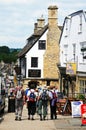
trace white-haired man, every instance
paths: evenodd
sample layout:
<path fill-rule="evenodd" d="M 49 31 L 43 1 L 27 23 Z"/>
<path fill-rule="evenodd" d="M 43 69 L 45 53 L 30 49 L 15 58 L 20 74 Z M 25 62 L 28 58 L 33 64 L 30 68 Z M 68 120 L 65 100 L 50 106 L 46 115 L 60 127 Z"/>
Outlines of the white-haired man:
<path fill-rule="evenodd" d="M 24 94 L 23 85 L 20 86 L 20 85 L 16 87 L 15 92 L 15 120 L 20 120 L 21 121 L 22 114 L 24 102 Z"/>

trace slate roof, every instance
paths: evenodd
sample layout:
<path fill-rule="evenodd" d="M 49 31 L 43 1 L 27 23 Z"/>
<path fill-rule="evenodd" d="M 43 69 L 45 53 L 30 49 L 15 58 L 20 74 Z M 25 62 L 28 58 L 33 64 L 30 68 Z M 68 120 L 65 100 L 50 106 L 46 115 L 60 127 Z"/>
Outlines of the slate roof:
<path fill-rule="evenodd" d="M 45 32 L 48 28 L 48 24 L 44 26 L 45 27 L 40 30 L 36 32 L 38 33 L 34 33 L 27 39 L 27 43 L 24 47 L 18 54 L 18 58 L 24 57 L 24 56 L 34 45 L 40 38 Z M 59 26 L 60 31 L 62 28 L 62 26 Z"/>

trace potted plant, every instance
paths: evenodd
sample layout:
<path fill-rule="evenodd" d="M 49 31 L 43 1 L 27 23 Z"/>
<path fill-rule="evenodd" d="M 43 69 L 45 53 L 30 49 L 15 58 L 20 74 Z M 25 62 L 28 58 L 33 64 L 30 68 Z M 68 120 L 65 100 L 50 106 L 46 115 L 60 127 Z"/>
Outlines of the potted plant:
<path fill-rule="evenodd" d="M 77 99 L 83 101 L 84 104 L 85 101 L 85 96 L 83 94 L 79 94 L 77 97 Z"/>

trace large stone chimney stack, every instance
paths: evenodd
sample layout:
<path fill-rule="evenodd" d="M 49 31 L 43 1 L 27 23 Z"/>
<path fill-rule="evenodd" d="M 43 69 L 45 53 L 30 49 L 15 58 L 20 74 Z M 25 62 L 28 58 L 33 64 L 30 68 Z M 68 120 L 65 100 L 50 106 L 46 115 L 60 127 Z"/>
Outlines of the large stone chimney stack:
<path fill-rule="evenodd" d="M 48 30 L 46 44 L 46 50 L 44 56 L 44 78 L 46 78 L 50 79 L 48 78 L 57 79 L 59 78 L 58 67 L 57 69 L 57 64 L 59 64 L 59 41 L 61 30 L 59 28 L 57 22 L 58 24 L 57 19 L 57 13 L 58 13 L 57 11 L 58 7 L 56 6 L 49 6 L 48 11 Z"/>
<path fill-rule="evenodd" d="M 58 21 L 57 20 L 57 11 L 58 7 L 56 6 L 49 6 L 48 9 L 48 19 L 49 27 L 56 26 L 57 26 Z"/>

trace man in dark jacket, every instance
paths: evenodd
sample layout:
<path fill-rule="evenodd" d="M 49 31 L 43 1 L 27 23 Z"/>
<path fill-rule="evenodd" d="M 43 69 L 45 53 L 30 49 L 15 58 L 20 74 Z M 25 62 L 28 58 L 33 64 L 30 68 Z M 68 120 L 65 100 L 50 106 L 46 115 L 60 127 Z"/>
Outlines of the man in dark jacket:
<path fill-rule="evenodd" d="M 56 110 L 57 106 L 56 108 L 57 96 L 57 91 L 56 93 L 55 88 L 54 88 L 49 91 L 50 105 L 50 115 L 51 121 L 53 119 L 57 119 L 57 115 Z"/>

